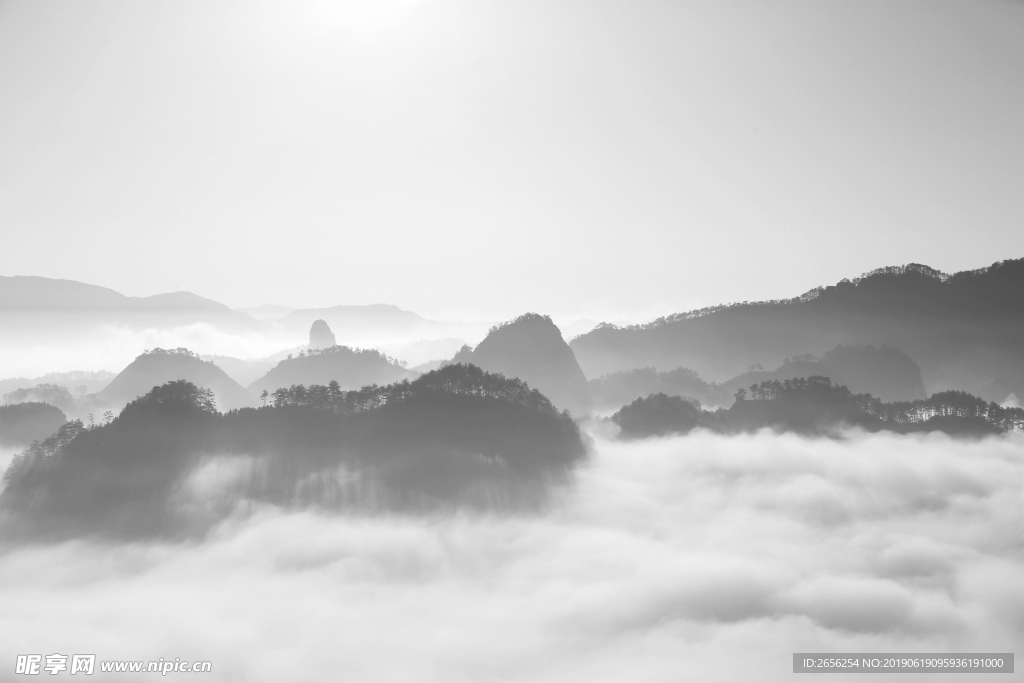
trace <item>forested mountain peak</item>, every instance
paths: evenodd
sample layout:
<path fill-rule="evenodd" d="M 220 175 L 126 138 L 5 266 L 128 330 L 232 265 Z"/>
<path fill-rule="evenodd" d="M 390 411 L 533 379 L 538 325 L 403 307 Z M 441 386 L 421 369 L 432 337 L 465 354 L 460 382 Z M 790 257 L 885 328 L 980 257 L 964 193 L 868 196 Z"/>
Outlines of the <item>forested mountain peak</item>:
<path fill-rule="evenodd" d="M 288 507 L 309 505 L 371 509 L 439 509 L 462 505 L 485 507 L 535 505 L 586 449 L 579 429 L 569 415 L 556 411 L 545 397 L 520 380 L 486 372 L 477 367 L 458 364 L 433 371 L 415 380 L 339 393 L 337 384 L 276 391 L 274 406 L 217 412 L 210 392 L 189 381 L 169 381 L 128 404 L 117 418 L 90 429 L 79 421 L 65 426 L 66 438 L 55 438 L 18 456 L 5 475 L 7 485 L 0 494 L 0 534 L 61 537 L 97 533 L 135 537 L 162 534 L 202 533 L 245 501 Z M 205 468 L 224 456 L 259 463 L 260 476 L 230 480 L 225 487 L 203 487 L 196 505 L 194 485 Z"/>
<path fill-rule="evenodd" d="M 150 408 L 175 411 L 195 411 L 213 414 L 218 412 L 214 394 L 211 390 L 200 387 L 186 380 L 174 380 L 159 386 L 155 386 L 146 394 L 129 403 L 122 412 L 122 416 L 129 415 L 133 412 Z"/>

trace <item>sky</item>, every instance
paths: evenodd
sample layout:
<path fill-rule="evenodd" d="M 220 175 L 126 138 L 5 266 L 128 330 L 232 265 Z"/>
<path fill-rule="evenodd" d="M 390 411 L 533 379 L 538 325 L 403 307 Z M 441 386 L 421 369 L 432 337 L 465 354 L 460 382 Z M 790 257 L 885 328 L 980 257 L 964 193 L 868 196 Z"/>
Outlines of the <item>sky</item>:
<path fill-rule="evenodd" d="M 695 2 L 380 0 L 373 2 L 63 2 L 4 0 L 0 13 L 0 274 L 74 278 L 138 296 L 185 289 L 239 308 L 269 303 L 300 307 L 387 302 L 434 318 L 503 319 L 527 311 L 610 320 L 633 320 L 728 301 L 788 297 L 880 266 L 919 262 L 952 272 L 1024 254 L 1024 3 L 1012 0 L 859 2 L 722 0 Z"/>

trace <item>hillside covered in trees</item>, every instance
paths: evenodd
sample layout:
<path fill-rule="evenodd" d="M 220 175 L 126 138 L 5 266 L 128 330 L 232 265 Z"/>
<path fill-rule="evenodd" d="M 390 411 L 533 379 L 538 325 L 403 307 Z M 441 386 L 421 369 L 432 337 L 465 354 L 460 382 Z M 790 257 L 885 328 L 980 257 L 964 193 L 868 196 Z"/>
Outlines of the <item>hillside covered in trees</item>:
<path fill-rule="evenodd" d="M 116 419 L 90 430 L 72 422 L 59 441 L 24 452 L 5 474 L 7 485 L 0 497 L 5 516 L 4 536 L 36 537 L 100 533 L 131 537 L 200 533 L 246 501 L 288 506 L 354 507 L 386 510 L 427 509 L 464 505 L 490 507 L 535 505 L 543 501 L 548 485 L 565 478 L 569 467 L 586 453 L 577 424 L 524 382 L 485 372 L 478 367 L 456 364 L 426 374 L 415 380 L 345 392 L 336 385 L 297 387 L 277 393 L 273 405 L 218 413 L 212 393 L 184 380 L 166 383 L 127 405 Z"/>
<path fill-rule="evenodd" d="M 661 393 L 639 398 L 617 411 L 610 419 L 620 427 L 623 438 L 638 438 L 688 432 L 698 427 L 729 434 L 768 428 L 805 434 L 832 434 L 843 427 L 858 427 L 871 431 L 889 430 L 901 433 L 939 431 L 951 434 L 976 436 L 1024 431 L 1024 409 L 997 405 L 961 391 L 941 392 L 921 400 L 885 402 L 868 394 L 854 394 L 846 387 L 833 384 L 828 377 L 815 376 L 781 381 L 764 381 L 739 390 L 732 408 L 713 411 L 702 410 L 696 401 Z"/>
<path fill-rule="evenodd" d="M 718 306 L 665 317 L 643 325 L 623 327 L 604 325 L 570 342 L 582 369 L 591 377 L 648 366 L 660 370 L 689 367 L 706 379 L 721 382 L 755 364 L 771 367 L 796 354 L 820 355 L 839 345 L 896 346 L 920 365 L 925 389 L 931 393 L 953 389 L 962 389 L 990 401 L 1002 402 L 1011 394 L 1024 397 L 1024 313 L 1024 258 L 996 263 L 988 267 L 949 275 L 919 264 L 878 269 L 858 278 L 815 289 L 793 299 Z"/>

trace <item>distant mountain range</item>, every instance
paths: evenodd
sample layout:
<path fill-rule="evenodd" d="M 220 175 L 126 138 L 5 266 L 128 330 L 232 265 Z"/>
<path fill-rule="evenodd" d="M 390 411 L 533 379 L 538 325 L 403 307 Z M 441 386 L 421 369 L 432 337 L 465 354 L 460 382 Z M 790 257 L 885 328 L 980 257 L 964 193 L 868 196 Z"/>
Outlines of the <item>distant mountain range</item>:
<path fill-rule="evenodd" d="M 258 324 L 253 318 L 212 300 L 184 291 L 144 297 L 129 297 L 107 288 L 74 281 L 31 276 L 0 277 L 0 321 L 4 322 L 5 336 L 22 330 L 28 334 L 36 334 L 55 326 L 60 329 L 115 323 L 137 326 L 155 325 L 168 326 L 208 322 L 227 329 L 254 329 Z"/>
<path fill-rule="evenodd" d="M 920 366 L 927 393 L 951 389 L 966 390 L 987 400 L 1002 402 L 1011 394 L 1024 395 L 1024 258 L 996 263 L 988 267 L 949 275 L 920 264 L 878 269 L 858 278 L 815 289 L 790 300 L 739 303 L 668 316 L 644 325 L 621 327 L 605 324 L 570 342 L 582 369 L 591 377 L 642 367 L 669 370 L 685 366 L 708 379 L 722 381 L 757 363 L 771 368 L 789 357 L 810 354 L 819 356 L 838 345 L 897 346 Z"/>
<path fill-rule="evenodd" d="M 0 277 L 0 341 L 15 348 L 38 344 L 74 346 L 75 340 L 68 340 L 69 333 L 94 332 L 105 326 L 123 327 L 135 330 L 169 330 L 204 323 L 230 335 L 274 341 L 287 348 L 304 338 L 314 320 L 323 319 L 337 332 L 337 343 L 352 346 L 375 347 L 417 364 L 452 353 L 468 340 L 482 339 L 491 323 L 432 320 L 390 304 L 342 305 L 326 308 L 294 309 L 270 305 L 236 311 L 218 302 L 187 292 L 176 292 L 144 297 L 129 297 L 108 288 L 74 281 L 33 276 Z M 219 349 L 199 349 L 206 353 L 216 353 Z"/>
<path fill-rule="evenodd" d="M 587 381 L 622 372 L 660 392 L 677 380 L 693 390 L 698 386 L 685 377 L 641 379 L 647 368 L 656 375 L 687 369 L 717 394 L 734 389 L 733 384 L 816 374 L 890 400 L 907 400 L 944 390 L 963 390 L 998 404 L 1024 395 L 1024 258 L 950 275 L 920 264 L 884 268 L 785 300 L 735 303 L 672 315 L 638 326 L 600 325 L 567 343 L 549 317 L 529 314 L 484 334 L 481 323 L 438 322 L 387 304 L 291 310 L 263 306 L 264 321 L 187 292 L 130 298 L 106 288 L 70 281 L 27 276 L 0 277 L 0 339 L 11 353 L 43 336 L 74 349 L 81 328 L 112 323 L 149 328 L 207 322 L 220 329 L 284 340 L 304 340 L 314 322 L 324 327 L 314 347 L 337 341 L 337 348 L 371 346 L 428 369 L 446 362 L 471 362 L 486 369 L 523 379 L 542 390 L 556 405 L 584 413 L 592 404 Z M 244 405 L 245 384 L 258 391 L 298 383 L 338 381 L 349 387 L 362 382 L 387 382 L 416 375 L 411 370 L 380 372 L 332 365 L 345 356 L 294 358 L 274 374 L 278 364 L 305 347 L 282 344 L 285 350 L 258 360 L 209 355 L 234 385 L 209 386 L 213 378 L 160 376 L 161 381 L 185 378 L 224 394 L 225 406 Z M 102 390 L 100 397 L 118 395 L 118 402 L 131 400 L 157 383 Z M 837 348 L 891 350 L 859 361 L 851 351 L 838 353 Z M 60 382 L 3 382 L 4 392 Z M 456 353 L 463 335 L 484 340 Z"/>

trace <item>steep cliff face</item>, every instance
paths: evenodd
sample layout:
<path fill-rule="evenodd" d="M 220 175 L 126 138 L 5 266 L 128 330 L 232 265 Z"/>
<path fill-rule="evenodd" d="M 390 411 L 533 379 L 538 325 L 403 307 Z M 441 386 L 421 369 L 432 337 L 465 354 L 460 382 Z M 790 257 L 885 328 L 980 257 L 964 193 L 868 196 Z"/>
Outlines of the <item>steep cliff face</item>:
<path fill-rule="evenodd" d="M 454 357 L 453 362 L 473 363 L 490 372 L 499 372 L 507 376 L 522 379 L 545 395 L 560 409 L 567 409 L 576 414 L 587 413 L 591 404 L 587 381 L 572 350 L 564 340 L 559 330 L 549 317 L 533 313 L 528 313 L 493 329 L 473 351 L 466 346 Z"/>

